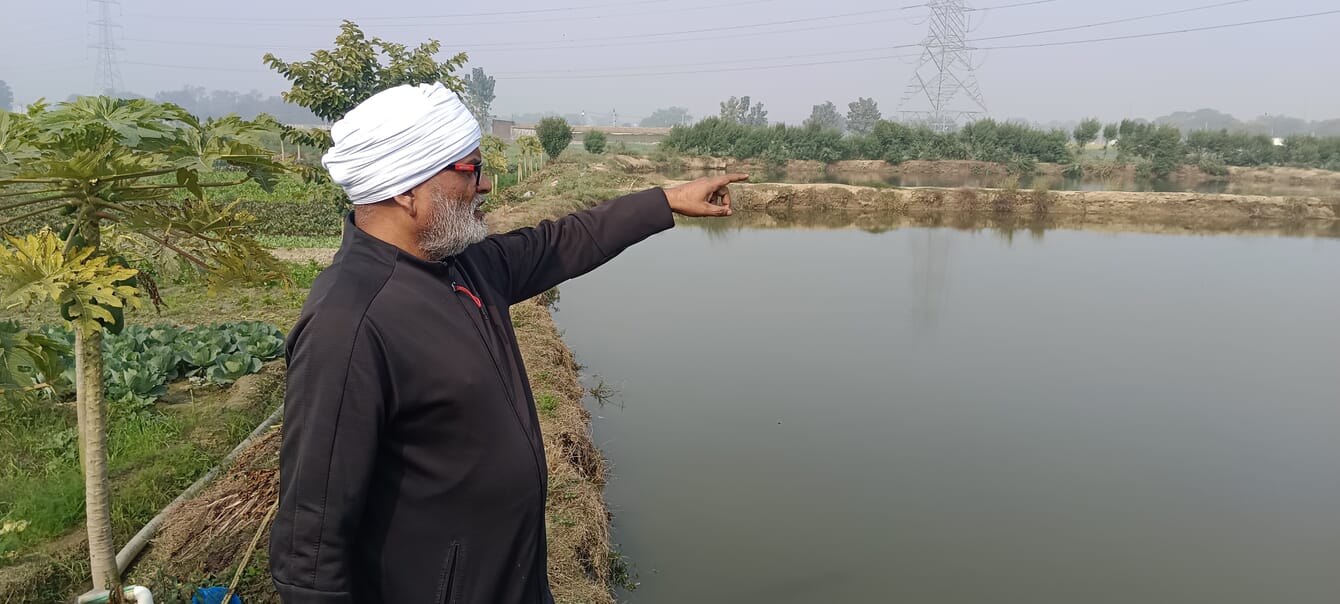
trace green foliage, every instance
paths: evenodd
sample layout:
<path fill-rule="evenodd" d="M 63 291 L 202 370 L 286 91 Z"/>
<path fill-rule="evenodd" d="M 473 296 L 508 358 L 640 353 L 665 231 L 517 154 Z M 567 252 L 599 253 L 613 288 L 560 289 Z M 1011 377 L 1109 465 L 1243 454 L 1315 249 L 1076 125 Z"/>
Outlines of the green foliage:
<path fill-rule="evenodd" d="M 444 62 L 438 63 L 434 57 L 441 51 L 441 42 L 430 40 L 411 50 L 406 45 L 375 38 L 368 39 L 356 23 L 346 20 L 342 25 L 333 50 L 317 50 L 308 61 L 285 62 L 268 52 L 263 59 L 267 65 L 293 84 L 291 89 L 282 95 L 285 100 L 311 110 L 316 116 L 329 121 L 339 120 L 351 109 L 376 93 L 396 86 L 440 82 L 457 93 L 464 92 L 464 81 L 452 73 L 466 63 L 467 55 L 461 53 Z"/>
<path fill-rule="evenodd" d="M 0 212 L 8 212 L 0 227 L 40 219 L 61 228 L 59 240 L 43 235 L 42 262 L 72 261 L 79 248 L 94 250 L 79 262 L 109 266 L 100 250 L 105 228 L 113 225 L 123 240 L 110 243 L 125 244 L 133 239 L 139 247 L 177 256 L 211 273 L 211 286 L 231 281 L 272 279 L 278 264 L 245 231 L 252 218 L 230 206 L 206 202 L 205 190 L 254 181 L 267 188 L 284 168 L 256 143 L 265 126 L 234 117 L 201 121 L 177 107 L 139 99 L 80 97 L 53 110 L 38 103 L 25 115 L 0 113 Z M 26 268 L 11 252 L 5 262 L 7 277 L 37 279 L 35 256 L 28 256 Z M 70 292 L 96 281 L 79 281 L 73 272 L 48 275 L 48 289 L 61 280 Z M 232 179 L 225 181 L 203 180 L 201 172 L 228 169 Z M 79 316 L 98 320 L 103 312 L 81 307 Z M 107 299 L 97 302 L 113 314 L 119 307 Z"/>
<path fill-rule="evenodd" d="M 1068 136 L 1060 130 L 1045 131 L 1031 128 L 1025 125 L 1006 122 L 1002 123 L 987 119 L 966 125 L 956 134 L 966 153 L 965 159 L 1002 163 L 1008 163 L 1021 157 L 1030 159 L 1036 162 L 1063 163 L 1071 158 L 1067 145 Z"/>
<path fill-rule="evenodd" d="M 108 431 L 109 470 L 114 477 L 112 525 L 117 543 L 123 543 L 191 483 L 217 462 L 280 401 L 273 396 L 255 407 L 240 409 L 210 405 L 175 405 L 148 413 L 112 400 Z M 84 482 L 80 472 L 74 411 L 65 405 L 42 405 L 29 408 L 0 408 L 0 542 L 0 567 L 7 565 L 11 557 L 29 561 L 41 542 L 65 535 L 84 521 Z M 53 602 L 62 601 L 87 581 L 88 561 L 69 560 L 70 570 L 46 578 L 39 593 L 30 595 L 29 601 Z M 222 400 L 218 394 L 206 393 L 197 402 Z M 24 525 L 22 530 L 2 531 L 5 525 Z"/>
<path fill-rule="evenodd" d="M 755 127 L 764 127 L 768 126 L 767 113 L 762 103 L 751 104 L 751 97 L 745 96 L 738 98 L 733 96 L 720 104 L 720 119 L 730 123 Z"/>
<path fill-rule="evenodd" d="M 1073 132 L 1074 139 L 1078 146 L 1081 154 L 1087 145 L 1095 141 L 1103 127 L 1100 121 L 1096 118 L 1089 118 L 1080 122 Z"/>
<path fill-rule="evenodd" d="M 553 416 L 556 412 L 560 403 L 560 399 L 555 395 L 551 393 L 542 393 L 536 397 L 536 405 L 539 412 L 547 416 Z"/>
<path fill-rule="evenodd" d="M 572 130 L 565 119 L 558 117 L 546 117 L 537 125 L 536 134 L 541 145 L 550 159 L 557 159 L 562 152 L 566 149 L 571 142 L 573 137 Z"/>
<path fill-rule="evenodd" d="M 274 248 L 312 248 L 331 249 L 339 247 L 342 241 L 341 237 L 337 235 L 260 235 L 256 238 L 264 245 Z M 303 287 L 295 280 L 294 285 L 298 287 Z"/>
<path fill-rule="evenodd" d="M 214 365 L 209 367 L 206 374 L 210 381 L 216 384 L 223 385 L 231 384 L 241 377 L 260 370 L 262 363 L 260 359 L 245 353 L 239 352 L 221 356 Z"/>
<path fill-rule="evenodd" d="M 486 128 L 491 119 L 490 109 L 492 101 L 496 98 L 494 93 L 495 85 L 495 78 L 486 75 L 482 68 L 476 67 L 464 79 L 464 100 L 472 113 L 480 123 L 482 128 Z"/>
<path fill-rule="evenodd" d="M 607 137 L 605 133 L 598 130 L 593 129 L 586 133 L 583 140 L 584 149 L 590 153 L 599 155 L 605 152 L 607 141 Z"/>
<path fill-rule="evenodd" d="M 1111 143 L 1115 141 L 1119 133 L 1119 128 L 1117 124 L 1111 123 L 1103 127 L 1104 149 L 1106 151 Z"/>
<path fill-rule="evenodd" d="M 869 135 L 882 117 L 877 104 L 874 99 L 861 97 L 856 101 L 848 104 L 849 110 L 847 114 L 847 126 L 850 132 L 859 135 Z"/>
<path fill-rule="evenodd" d="M 396 86 L 440 82 L 449 89 L 459 93 L 464 91 L 465 81 L 452 74 L 466 63 L 467 55 L 461 52 L 444 62 L 438 62 L 435 57 L 441 50 L 441 42 L 431 39 L 411 50 L 406 45 L 375 38 L 368 39 L 354 22 L 346 20 L 341 26 L 341 33 L 336 37 L 334 50 L 316 50 L 307 61 L 284 62 L 269 52 L 263 57 L 264 63 L 293 84 L 290 90 L 282 94 L 284 100 L 306 108 L 321 119 L 332 121 L 340 119 L 351 109 L 376 93 Z M 329 133 L 320 129 L 305 131 L 285 127 L 285 134 L 291 141 L 326 149 L 332 144 Z"/>
<path fill-rule="evenodd" d="M 518 182 L 524 181 L 528 175 L 535 173 L 541 169 L 545 153 L 544 148 L 537 136 L 521 136 L 515 141 L 519 157 L 517 173 Z"/>
<path fill-rule="evenodd" d="M 673 126 L 686 124 L 693 120 L 687 109 L 682 107 L 659 108 L 639 123 L 639 127 L 650 128 L 668 128 Z"/>
<path fill-rule="evenodd" d="M 11 88 L 4 80 L 0 80 L 0 111 L 12 111 L 13 107 L 13 93 Z"/>
<path fill-rule="evenodd" d="M 500 138 L 490 135 L 484 135 L 481 140 L 480 149 L 484 168 L 496 188 L 501 188 L 498 181 L 499 176 L 508 172 L 509 168 L 505 142 Z"/>
<path fill-rule="evenodd" d="M 1197 166 L 1200 171 L 1206 175 L 1218 177 L 1227 177 L 1231 173 L 1228 167 L 1220 158 L 1209 155 L 1200 155 L 1194 158 L 1193 164 Z"/>
<path fill-rule="evenodd" d="M 315 279 L 325 267 L 325 265 L 320 264 L 313 260 L 309 260 L 306 264 L 290 263 L 290 273 L 294 286 L 303 289 L 310 289 Z"/>
<path fill-rule="evenodd" d="M 68 320 L 83 323 L 93 330 L 116 321 L 113 312 L 128 305 L 139 306 L 138 289 L 121 283 L 137 275 L 136 270 L 109 263 L 109 256 L 93 256 L 95 249 L 90 247 L 70 249 L 67 254 L 65 243 L 48 229 L 22 237 L 6 236 L 9 246 L 0 248 L 0 302 L 7 308 L 25 307 L 45 301 L 56 303 Z"/>
<path fill-rule="evenodd" d="M 1137 176 L 1144 179 L 1159 179 L 1168 177 L 1185 160 L 1185 150 L 1182 143 L 1180 131 L 1173 127 L 1133 122 L 1124 120 L 1119 128 L 1120 136 L 1118 147 L 1121 154 L 1137 157 L 1141 160 L 1137 165 Z"/>
<path fill-rule="evenodd" d="M 129 326 L 121 333 L 103 338 L 104 382 L 107 399 L 123 409 L 145 409 L 166 392 L 166 384 L 182 377 L 202 376 L 219 385 L 230 384 L 240 376 L 259 371 L 262 362 L 282 357 L 284 353 L 284 336 L 275 326 L 259 322 L 236 322 L 182 329 L 171 325 Z M 14 322 L 0 322 L 0 382 L 0 388 L 22 388 L 4 391 L 8 398 L 30 403 L 67 397 L 72 387 L 74 364 L 72 331 L 62 327 L 47 327 L 38 332 L 25 331 Z M 30 388 L 36 384 L 45 385 L 40 389 Z"/>
<path fill-rule="evenodd" d="M 709 118 L 689 127 L 675 127 L 661 145 L 666 151 L 782 162 L 789 160 L 815 160 L 829 162 L 844 159 L 880 159 L 895 163 L 911 160 L 971 159 L 1031 168 L 1038 162 L 1067 162 L 1071 156 L 1067 148 L 1068 136 L 1060 131 L 1043 132 L 1019 125 L 985 120 L 966 126 L 958 133 L 942 134 L 925 127 L 916 127 L 888 121 L 877 121 L 869 135 L 857 135 L 844 138 L 836 131 L 813 126 L 798 128 L 779 125 L 768 128 L 752 128 L 718 118 Z"/>
<path fill-rule="evenodd" d="M 328 201 L 315 201 L 294 203 L 252 202 L 238 202 L 236 209 L 255 218 L 248 226 L 248 232 L 254 235 L 277 236 L 337 236 L 342 235 L 345 215 L 342 210 Z"/>
<path fill-rule="evenodd" d="M 74 386 L 65 374 L 67 358 L 72 358 L 72 344 L 64 340 L 54 338 L 44 332 L 26 330 L 15 321 L 0 321 L 0 402 L 17 403 L 41 398 L 52 399 L 64 396 Z"/>
<path fill-rule="evenodd" d="M 835 130 L 843 133 L 846 129 L 846 118 L 839 112 L 834 104 L 830 101 L 826 101 L 825 103 L 813 106 L 811 116 L 803 123 L 806 127 Z"/>

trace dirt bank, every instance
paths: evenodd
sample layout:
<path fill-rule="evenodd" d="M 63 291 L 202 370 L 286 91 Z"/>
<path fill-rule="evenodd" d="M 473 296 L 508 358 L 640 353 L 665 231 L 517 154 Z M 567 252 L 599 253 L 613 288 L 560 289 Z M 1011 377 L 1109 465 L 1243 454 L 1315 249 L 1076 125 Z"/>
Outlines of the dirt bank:
<path fill-rule="evenodd" d="M 992 231 L 1007 237 L 1018 231 L 1027 231 L 1036 237 L 1042 237 L 1049 230 L 1067 229 L 1117 233 L 1220 235 L 1247 234 L 1255 236 L 1304 237 L 1327 237 L 1340 238 L 1340 221 L 1288 221 L 1211 219 L 1156 221 L 1131 219 L 1119 216 L 1050 215 L 935 212 L 905 212 L 875 209 L 859 209 L 771 208 L 737 213 L 725 226 L 733 228 L 825 230 L 857 230 L 875 233 L 912 227 L 946 228 L 971 231 Z"/>
<path fill-rule="evenodd" d="M 1121 218 L 1129 222 L 1236 222 L 1256 220 L 1273 221 L 1335 221 L 1340 210 L 1340 202 L 1308 198 L 1291 198 L 1219 194 L 1044 191 L 987 189 L 942 189 L 934 188 L 894 189 L 822 184 L 746 184 L 738 186 L 735 196 L 736 207 L 747 210 L 807 209 L 884 210 L 907 213 L 941 212 L 1033 215 L 1038 216 L 1078 216 L 1088 218 Z"/>

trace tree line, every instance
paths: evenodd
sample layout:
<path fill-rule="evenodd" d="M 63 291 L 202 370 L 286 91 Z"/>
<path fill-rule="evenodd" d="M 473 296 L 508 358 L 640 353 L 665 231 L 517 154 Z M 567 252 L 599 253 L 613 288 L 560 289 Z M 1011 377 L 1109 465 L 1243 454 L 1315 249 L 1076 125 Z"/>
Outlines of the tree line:
<path fill-rule="evenodd" d="M 1284 166 L 1340 170 L 1340 137 L 1293 135 L 1280 140 L 1266 135 L 1224 130 L 1184 132 L 1170 125 L 1131 120 L 1105 124 L 1094 118 L 1084 120 L 1071 132 L 987 119 L 968 124 L 954 132 L 939 132 L 923 125 L 883 120 L 875 100 L 863 98 L 849 104 L 844 115 L 832 101 L 814 106 L 810 117 L 801 126 L 769 125 L 765 106 L 745 95 L 722 101 L 720 114 L 691 125 L 675 125 L 662 144 L 667 150 L 683 153 L 782 162 L 789 160 L 835 161 L 857 159 L 898 163 L 911 160 L 971 160 L 999 163 L 1020 171 L 1029 171 L 1038 163 L 1069 164 L 1071 174 L 1079 175 L 1090 160 L 1085 149 L 1102 138 L 1104 151 L 1115 145 L 1118 163 L 1133 163 L 1141 177 L 1164 178 L 1182 166 L 1194 166 L 1211 175 L 1227 175 L 1227 166 Z"/>

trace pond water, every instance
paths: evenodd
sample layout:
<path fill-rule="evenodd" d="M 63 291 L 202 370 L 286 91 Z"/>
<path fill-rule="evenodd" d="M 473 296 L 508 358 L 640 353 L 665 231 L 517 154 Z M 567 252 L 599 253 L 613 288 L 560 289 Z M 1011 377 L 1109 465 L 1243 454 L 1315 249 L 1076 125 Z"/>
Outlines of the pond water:
<path fill-rule="evenodd" d="M 635 247 L 599 271 L 564 285 L 556 318 L 593 384 L 602 381 L 619 393 L 605 404 L 591 402 L 594 436 L 610 460 L 614 540 L 635 566 L 641 587 L 620 597 L 636 604 L 699 602 L 1111 603 L 1334 604 L 1340 593 L 1340 496 L 1340 240 L 1277 237 L 1120 234 L 1057 230 L 1010 236 L 987 230 L 904 228 L 880 233 L 809 228 L 757 229 L 717 221 L 705 229 L 690 222 Z"/>

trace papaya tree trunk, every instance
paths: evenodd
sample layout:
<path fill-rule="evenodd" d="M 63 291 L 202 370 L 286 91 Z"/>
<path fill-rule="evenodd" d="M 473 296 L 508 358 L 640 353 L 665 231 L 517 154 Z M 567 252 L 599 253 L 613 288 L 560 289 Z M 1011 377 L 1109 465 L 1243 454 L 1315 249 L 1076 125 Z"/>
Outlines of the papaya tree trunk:
<path fill-rule="evenodd" d="M 107 431 L 106 410 L 103 387 L 102 331 L 100 327 L 92 328 L 78 322 L 74 324 L 78 428 L 81 461 L 85 478 L 86 518 L 93 589 L 110 589 L 119 593 L 119 570 L 116 563 L 111 521 L 110 488 L 107 466 Z"/>

